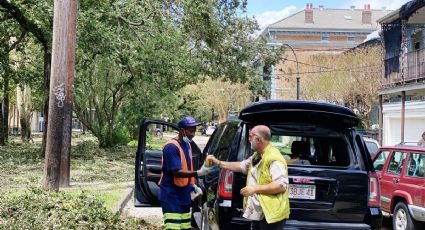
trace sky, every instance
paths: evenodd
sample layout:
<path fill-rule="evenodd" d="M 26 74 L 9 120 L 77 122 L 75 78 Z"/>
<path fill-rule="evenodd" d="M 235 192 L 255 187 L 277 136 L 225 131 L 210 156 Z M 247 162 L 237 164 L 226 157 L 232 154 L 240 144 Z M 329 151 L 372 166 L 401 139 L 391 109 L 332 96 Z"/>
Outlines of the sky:
<path fill-rule="evenodd" d="M 312 3 L 314 8 L 316 8 L 320 5 L 322 5 L 326 8 L 343 9 L 347 9 L 354 5 L 358 9 L 363 9 L 365 4 L 370 4 L 372 9 L 381 9 L 384 7 L 387 9 L 397 9 L 410 0 L 248 0 L 247 10 L 247 14 L 256 18 L 261 28 L 264 29 L 268 25 L 293 14 L 302 10 L 305 9 L 306 3 Z"/>

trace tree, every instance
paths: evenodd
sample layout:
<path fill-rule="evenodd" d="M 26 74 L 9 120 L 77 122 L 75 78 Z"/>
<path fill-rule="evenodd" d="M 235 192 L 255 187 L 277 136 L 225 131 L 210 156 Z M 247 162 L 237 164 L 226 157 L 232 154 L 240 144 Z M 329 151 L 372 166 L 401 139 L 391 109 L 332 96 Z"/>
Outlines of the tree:
<path fill-rule="evenodd" d="M 187 84 L 194 84 L 207 78 L 228 80 L 232 82 L 254 82 L 258 77 L 257 69 L 251 64 L 256 60 L 262 60 L 266 63 L 272 63 L 279 59 L 280 51 L 267 46 L 264 37 L 256 38 L 251 36 L 258 27 L 254 19 L 241 16 L 246 7 L 246 0 L 209 0 L 117 1 L 116 2 L 87 0 L 80 2 L 77 41 L 77 70 L 75 82 L 74 109 L 80 120 L 99 138 L 102 147 L 115 145 L 114 133 L 135 133 L 135 123 L 145 115 L 151 116 L 165 114 L 169 117 L 177 116 L 176 110 L 183 107 L 176 93 Z M 45 98 L 44 121 L 47 122 L 47 109 L 50 68 L 50 49 L 53 1 L 30 1 L 22 0 L 12 1 L 0 0 L 0 8 L 3 14 L 11 18 L 39 44 L 43 52 L 44 68 L 44 86 Z M 251 84 L 251 89 L 259 92 L 264 90 L 256 84 Z M 28 47 L 36 45 L 27 43 Z"/>
<path fill-rule="evenodd" d="M 18 110 L 20 115 L 21 133 L 21 139 L 26 142 L 30 140 L 31 136 L 31 119 L 33 112 L 32 101 L 31 88 L 27 86 L 20 86 L 17 90 L 17 96 Z"/>
<path fill-rule="evenodd" d="M 180 91 L 181 96 L 188 104 L 192 105 L 194 115 L 195 114 L 204 111 L 212 111 L 212 108 L 218 115 L 218 122 L 222 122 L 228 119 L 229 115 L 229 112 L 238 112 L 245 106 L 252 101 L 252 94 L 247 84 L 233 83 L 218 79 L 216 80 L 209 80 L 193 85 L 188 85 Z M 212 121 L 209 119 L 207 120 L 201 119 L 205 121 Z M 211 118 L 210 114 L 207 118 Z M 199 113 L 198 117 L 200 117 Z"/>
<path fill-rule="evenodd" d="M 255 77 L 257 73 L 252 64 L 254 60 L 263 58 L 269 61 L 277 59 L 279 51 L 269 47 L 263 38 L 255 39 L 251 35 L 258 26 L 254 20 L 238 17 L 237 10 L 244 10 L 244 1 L 196 1 L 165 1 L 121 2 L 113 5 L 99 4 L 94 7 L 89 2 L 81 5 L 79 23 L 77 76 L 75 86 L 75 109 L 81 121 L 97 136 L 102 147 L 107 147 L 117 144 L 115 134 L 124 132 L 123 128 L 129 128 L 132 134 L 136 132 L 135 126 L 143 115 L 162 115 L 171 118 L 178 115 L 174 110 L 181 108 L 177 99 L 177 92 L 186 85 L 202 81 L 208 76 L 215 79 L 220 78 L 235 82 L 239 81 L 243 82 Z"/>
<path fill-rule="evenodd" d="M 8 129 L 9 125 L 8 121 L 9 113 L 10 89 L 10 83 L 12 79 L 13 74 L 10 62 L 10 53 L 17 48 L 17 47 L 24 39 L 26 35 L 26 31 L 21 31 L 15 21 L 10 17 L 0 12 L 0 17 L 2 22 L 4 22 L 0 24 L 0 31 L 3 36 L 0 39 L 0 76 L 2 76 L 2 80 L 1 84 L 2 88 L 1 92 L 2 98 L 2 102 L 0 108 L 2 111 L 0 115 L 0 145 L 4 145 L 8 138 Z"/>
<path fill-rule="evenodd" d="M 41 1 L 35 1 L 17 0 L 13 2 L 6 0 L 0 0 L 0 6 L 4 15 L 13 18 L 20 26 L 22 31 L 30 33 L 39 43 L 42 46 L 44 66 L 43 75 L 44 79 L 43 83 L 44 91 L 44 127 L 47 127 L 48 109 L 49 94 L 50 72 L 51 50 L 51 40 L 52 16 L 53 16 L 52 12 L 53 0 Z M 42 154 L 44 155 L 45 150 L 46 130 L 48 129 L 44 129 L 43 136 L 43 141 Z"/>
<path fill-rule="evenodd" d="M 372 106 L 378 102 L 378 96 L 377 92 L 380 87 L 380 81 L 382 66 L 381 47 L 377 46 L 366 46 L 349 51 L 339 55 L 321 55 L 313 56 L 308 62 L 318 66 L 329 66 L 329 63 L 332 63 L 332 67 L 328 69 L 322 69 L 324 73 L 313 74 L 308 76 L 308 80 L 304 80 L 303 89 L 303 97 L 310 100 L 323 100 L 347 106 L 356 111 L 362 118 L 362 125 L 366 128 L 371 128 L 370 117 Z M 303 69 L 303 72 L 314 72 L 318 69 L 311 68 L 309 69 Z"/>

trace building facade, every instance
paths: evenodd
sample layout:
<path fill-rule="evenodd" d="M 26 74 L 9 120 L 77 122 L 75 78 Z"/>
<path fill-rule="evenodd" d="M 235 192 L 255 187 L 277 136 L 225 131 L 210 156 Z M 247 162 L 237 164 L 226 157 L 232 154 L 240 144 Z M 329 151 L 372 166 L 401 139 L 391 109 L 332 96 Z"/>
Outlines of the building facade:
<path fill-rule="evenodd" d="M 285 51 L 285 55 L 279 63 L 272 68 L 270 81 L 271 99 L 297 99 L 297 82 L 297 78 L 301 84 L 308 80 L 309 75 L 302 71 L 302 68 L 309 65 L 309 57 L 320 54 L 339 54 L 362 43 L 370 33 L 379 29 L 379 25 L 375 21 L 391 12 L 391 11 L 383 9 L 377 10 L 371 9 L 370 5 L 365 5 L 363 9 L 357 9 L 353 6 L 348 9 L 329 9 L 322 6 L 314 8 L 312 4 L 308 2 L 305 9 L 270 25 L 264 30 L 262 34 L 267 37 L 270 45 L 277 46 L 281 46 Z M 322 71 L 325 67 L 310 65 L 314 71 Z M 329 63 L 329 68 L 332 68 L 332 63 Z M 300 92 L 300 99 L 302 99 L 302 92 Z"/>
<path fill-rule="evenodd" d="M 384 72 L 381 79 L 382 87 L 379 92 L 380 108 L 380 112 L 381 142 L 385 145 L 392 145 L 400 143 L 415 144 L 421 138 L 421 134 L 425 131 L 425 52 L 424 48 L 425 40 L 425 2 L 421 0 L 415 0 L 407 3 L 397 10 L 378 20 L 382 26 L 381 35 L 385 50 L 384 57 Z"/>

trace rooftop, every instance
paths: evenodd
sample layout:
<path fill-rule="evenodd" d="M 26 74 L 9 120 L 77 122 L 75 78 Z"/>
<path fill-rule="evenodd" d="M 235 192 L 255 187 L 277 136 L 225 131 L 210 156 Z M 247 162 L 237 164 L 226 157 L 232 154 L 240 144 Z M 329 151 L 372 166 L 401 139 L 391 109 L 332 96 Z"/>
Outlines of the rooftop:
<path fill-rule="evenodd" d="M 313 23 L 305 23 L 305 19 L 306 9 L 287 17 L 272 24 L 265 28 L 270 30 L 289 29 L 320 29 L 343 30 L 369 30 L 373 31 L 379 29 L 379 25 L 376 21 L 379 19 L 392 12 L 391 10 L 375 10 L 371 9 L 371 24 L 363 24 L 362 19 L 363 9 L 338 9 L 316 8 L 312 8 L 313 16 Z"/>

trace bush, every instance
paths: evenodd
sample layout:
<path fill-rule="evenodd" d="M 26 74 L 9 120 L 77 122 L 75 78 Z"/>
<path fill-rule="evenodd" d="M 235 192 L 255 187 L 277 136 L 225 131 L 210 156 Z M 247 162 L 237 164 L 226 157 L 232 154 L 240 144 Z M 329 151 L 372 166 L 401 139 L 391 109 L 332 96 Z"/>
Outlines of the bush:
<path fill-rule="evenodd" d="M 72 146 L 71 148 L 71 152 L 72 158 L 78 159 L 91 160 L 97 155 L 101 155 L 101 151 L 99 148 L 97 143 L 93 141 L 89 140 L 87 140 L 79 143 L 75 146 Z"/>
<path fill-rule="evenodd" d="M 38 164 L 44 160 L 40 155 L 41 150 L 40 146 L 34 144 L 30 144 L 22 145 L 12 143 L 6 146 L 0 146 L 0 173 L 11 173 L 15 172 L 20 167 L 27 167 Z"/>
<path fill-rule="evenodd" d="M 126 145 L 136 147 L 138 146 L 138 141 L 136 140 L 132 140 Z"/>
<path fill-rule="evenodd" d="M 130 133 L 127 128 L 119 124 L 118 124 L 113 128 L 112 133 L 109 133 L 109 125 L 105 125 L 99 129 L 100 132 L 98 137 L 97 137 L 99 141 L 102 148 L 107 147 L 111 147 L 119 145 L 125 145 L 129 142 L 131 138 Z"/>
<path fill-rule="evenodd" d="M 128 220 L 124 219 L 118 215 L 114 215 L 106 209 L 102 202 L 93 197 L 82 192 L 76 195 L 67 194 L 63 192 L 49 193 L 38 188 L 29 188 L 21 194 L 8 195 L 0 194 L 0 229 L 145 229 L 149 226 L 142 220 Z M 151 225 L 149 229 L 155 229 Z"/>

